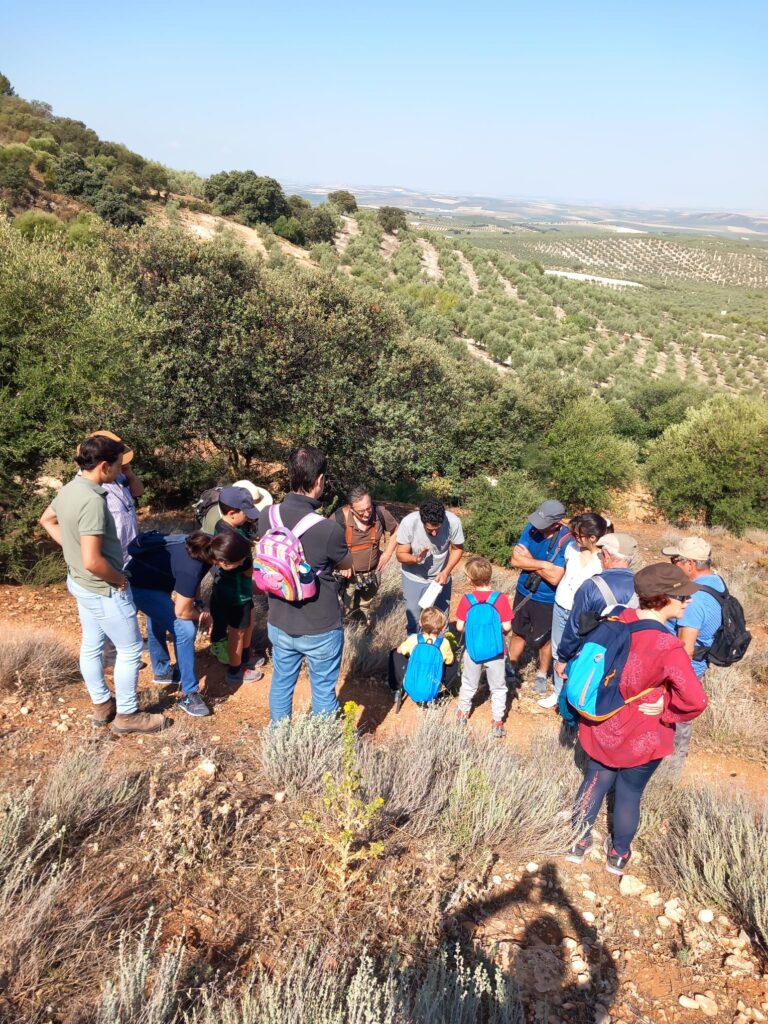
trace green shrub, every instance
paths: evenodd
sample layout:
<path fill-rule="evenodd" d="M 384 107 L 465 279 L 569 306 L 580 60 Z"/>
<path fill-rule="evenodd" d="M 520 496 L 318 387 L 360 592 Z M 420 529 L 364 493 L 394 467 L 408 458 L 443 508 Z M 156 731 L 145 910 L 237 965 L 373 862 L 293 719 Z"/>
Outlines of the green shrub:
<path fill-rule="evenodd" d="M 26 238 L 39 237 L 53 237 L 63 235 L 67 230 L 65 225 L 59 218 L 52 214 L 37 210 L 28 210 L 14 218 L 12 226 Z"/>
<path fill-rule="evenodd" d="M 53 138 L 48 135 L 43 137 L 31 138 L 27 140 L 27 145 L 36 152 L 44 152 L 54 155 L 58 154 L 60 148 L 58 142 Z"/>
<path fill-rule="evenodd" d="M 608 507 L 610 500 L 609 488 L 621 487 L 631 482 L 636 474 L 637 447 L 634 443 L 615 434 L 610 410 L 600 398 L 586 397 L 575 401 L 563 411 L 546 437 L 546 448 L 553 493 L 565 504 L 598 509 Z"/>
<path fill-rule="evenodd" d="M 381 206 L 377 212 L 377 218 L 380 225 L 386 233 L 394 233 L 395 231 L 407 229 L 407 221 L 405 211 L 397 207 L 389 206 Z"/>
<path fill-rule="evenodd" d="M 486 477 L 476 477 L 468 486 L 468 501 L 469 514 L 464 521 L 468 549 L 485 556 L 497 564 L 504 566 L 508 565 L 513 546 L 520 534 L 530 513 L 544 500 L 545 495 L 542 489 L 522 471 L 510 471 L 500 475 L 495 485 Z"/>
<path fill-rule="evenodd" d="M 764 401 L 748 397 L 719 396 L 712 397 L 703 407 L 690 411 L 682 423 L 669 427 L 659 439 L 651 444 L 645 471 L 648 482 L 657 503 L 667 518 L 676 521 L 701 517 L 708 526 L 723 525 L 738 535 L 749 527 L 768 528 L 768 477 L 765 472 L 765 454 L 768 449 L 768 409 Z"/>
<path fill-rule="evenodd" d="M 355 196 L 350 192 L 346 190 L 338 190 L 328 194 L 328 202 L 334 206 L 342 213 L 354 213 L 358 208 Z"/>
<path fill-rule="evenodd" d="M 299 220 L 295 217 L 279 216 L 272 226 L 272 228 L 275 234 L 297 245 L 304 245 L 306 239 L 304 229 Z"/>
<path fill-rule="evenodd" d="M 30 168 L 35 158 L 35 151 L 25 144 L 0 145 L 0 189 L 6 189 L 15 195 L 18 195 L 31 186 Z"/>

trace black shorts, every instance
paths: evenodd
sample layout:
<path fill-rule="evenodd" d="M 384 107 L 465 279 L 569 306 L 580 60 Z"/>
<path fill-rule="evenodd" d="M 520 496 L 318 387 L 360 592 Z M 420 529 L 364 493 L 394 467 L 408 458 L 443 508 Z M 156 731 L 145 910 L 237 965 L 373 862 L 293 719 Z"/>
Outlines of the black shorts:
<path fill-rule="evenodd" d="M 551 632 L 554 605 L 530 600 L 518 611 L 518 607 L 526 597 L 516 591 L 513 606 L 514 616 L 512 626 L 512 632 L 523 639 L 536 650 L 549 641 Z"/>
<path fill-rule="evenodd" d="M 254 605 L 252 600 L 236 605 L 226 603 L 212 599 L 211 604 L 211 612 L 215 623 L 219 630 L 229 627 L 234 630 L 246 630 L 250 625 L 252 612 Z"/>

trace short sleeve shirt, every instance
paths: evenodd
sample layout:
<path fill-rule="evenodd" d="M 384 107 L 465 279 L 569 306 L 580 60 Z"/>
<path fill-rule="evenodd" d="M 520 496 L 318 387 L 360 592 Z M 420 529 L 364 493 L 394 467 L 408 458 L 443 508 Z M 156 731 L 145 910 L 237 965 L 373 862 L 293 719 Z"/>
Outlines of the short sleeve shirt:
<path fill-rule="evenodd" d="M 197 595 L 201 582 L 210 569 L 208 564 L 192 558 L 189 554 L 184 543 L 179 541 L 179 535 L 168 535 L 171 542 L 148 549 L 130 559 L 125 570 L 130 574 L 131 584 L 135 588 L 175 593 L 183 597 L 194 599 Z"/>
<path fill-rule="evenodd" d="M 513 612 L 506 594 L 501 593 L 497 599 L 494 606 L 504 624 L 513 620 Z M 457 620 L 466 622 L 469 611 L 471 606 L 467 595 L 464 595 L 459 602 L 456 613 Z M 472 592 L 472 596 L 480 603 L 485 603 L 493 592 L 490 590 Z"/>
<path fill-rule="evenodd" d="M 86 569 L 83 564 L 80 541 L 82 536 L 101 536 L 101 554 L 117 572 L 122 572 L 124 557 L 113 517 L 107 505 L 105 489 L 79 474 L 62 488 L 51 503 L 60 527 L 63 551 L 69 575 L 73 582 L 87 590 L 100 595 L 109 596 L 115 588 Z"/>
<path fill-rule="evenodd" d="M 390 512 L 381 505 L 375 505 L 375 523 L 363 530 L 359 529 L 351 512 L 344 508 L 334 515 L 334 520 L 341 525 L 352 553 L 353 567 L 356 572 L 368 572 L 375 569 L 379 558 L 381 540 L 384 534 L 394 534 L 397 530 L 398 524 Z M 347 528 L 347 521 L 351 525 Z"/>
<path fill-rule="evenodd" d="M 677 622 L 677 627 L 695 628 L 699 631 L 696 640 L 696 646 L 710 646 L 718 629 L 722 623 L 722 612 L 716 599 L 706 592 L 698 591 L 693 594 L 684 611 L 683 615 Z M 699 577 L 694 581 L 698 585 L 704 585 L 722 593 L 725 589 L 725 585 L 721 577 L 714 573 L 709 575 Z M 707 660 L 693 660 L 692 664 L 697 677 L 701 677 L 707 669 Z"/>
<path fill-rule="evenodd" d="M 124 560 L 128 560 L 128 546 L 138 533 L 138 525 L 135 499 L 131 494 L 126 475 L 120 473 L 114 483 L 103 485 L 106 495 L 107 505 L 114 519 L 118 536 L 123 550 Z"/>
<path fill-rule="evenodd" d="M 399 653 L 409 657 L 417 645 L 418 641 L 418 634 L 409 634 L 405 641 L 398 647 Z M 445 665 L 449 665 L 453 663 L 454 659 L 454 654 L 450 643 L 446 637 L 441 641 L 440 650 Z M 425 638 L 427 643 L 434 643 L 431 639 Z"/>
<path fill-rule="evenodd" d="M 547 561 L 556 566 L 565 567 L 565 551 L 568 543 L 567 538 L 570 532 L 566 526 L 562 527 L 556 535 L 549 537 L 527 524 L 516 544 L 524 546 L 533 558 L 543 561 Z M 542 578 L 531 599 L 534 603 L 554 604 L 556 588 Z M 522 570 L 518 580 L 517 593 L 524 596 L 530 595 L 529 584 L 537 578 L 536 574 Z"/>
<path fill-rule="evenodd" d="M 565 572 L 556 590 L 555 598 L 558 605 L 569 612 L 573 606 L 576 592 L 583 582 L 600 573 L 603 566 L 597 553 L 593 553 L 588 557 L 583 553 L 576 542 L 564 544 Z"/>
<path fill-rule="evenodd" d="M 417 554 L 426 548 L 428 552 L 423 562 L 416 564 L 401 565 L 402 572 L 405 577 L 416 582 L 427 583 L 435 579 L 445 566 L 448 561 L 451 545 L 464 545 L 464 535 L 460 518 L 448 511 L 436 537 L 432 537 L 427 533 L 421 520 L 419 512 L 415 511 L 404 517 L 399 526 L 397 533 L 397 543 L 410 546 L 412 553 Z"/>

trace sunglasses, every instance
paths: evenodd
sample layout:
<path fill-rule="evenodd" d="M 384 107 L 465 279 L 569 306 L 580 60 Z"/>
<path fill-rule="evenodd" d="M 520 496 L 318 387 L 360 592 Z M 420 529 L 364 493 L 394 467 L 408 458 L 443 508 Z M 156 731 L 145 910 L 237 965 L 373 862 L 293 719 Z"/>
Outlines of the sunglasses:
<path fill-rule="evenodd" d="M 670 600 L 686 603 L 690 601 L 693 595 L 674 595 L 666 594 L 665 596 Z"/>

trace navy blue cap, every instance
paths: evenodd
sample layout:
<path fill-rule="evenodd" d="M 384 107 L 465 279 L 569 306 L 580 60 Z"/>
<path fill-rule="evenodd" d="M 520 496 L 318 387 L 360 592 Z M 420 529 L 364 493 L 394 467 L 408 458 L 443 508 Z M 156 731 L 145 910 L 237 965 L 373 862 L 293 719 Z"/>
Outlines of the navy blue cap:
<path fill-rule="evenodd" d="M 219 496 L 219 502 L 230 507 L 244 512 L 247 518 L 252 521 L 257 519 L 260 513 L 254 504 L 252 495 L 245 488 L 232 486 L 228 486 L 221 489 Z"/>

